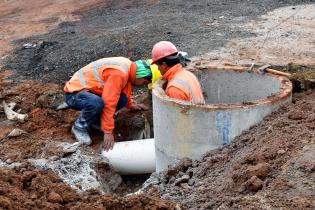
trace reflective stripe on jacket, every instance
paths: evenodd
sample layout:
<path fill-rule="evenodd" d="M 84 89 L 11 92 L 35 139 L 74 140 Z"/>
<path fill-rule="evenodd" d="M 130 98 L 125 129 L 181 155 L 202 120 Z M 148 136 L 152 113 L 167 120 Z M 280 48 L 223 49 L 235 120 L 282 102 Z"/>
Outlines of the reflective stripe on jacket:
<path fill-rule="evenodd" d="M 85 66 L 75 73 L 72 77 L 67 83 L 65 87 L 65 92 L 74 92 L 79 91 L 83 89 L 89 90 L 93 90 L 97 92 L 102 91 L 102 87 L 104 86 L 104 76 L 103 74 L 105 70 L 110 69 L 115 69 L 119 70 L 124 73 L 124 75 L 128 77 L 129 73 L 130 66 L 132 62 L 129 59 L 121 57 L 111 57 L 109 58 L 105 58 L 92 62 L 86 66 Z"/>
<path fill-rule="evenodd" d="M 124 92 L 128 98 L 127 107 L 130 107 L 132 103 L 131 96 L 131 80 L 135 79 L 136 67 L 135 63 L 126 58 L 122 57 L 111 57 L 107 58 L 103 58 L 93 62 L 82 68 L 74 74 L 72 78 L 67 82 L 63 90 L 70 93 L 75 92 L 82 90 L 87 90 L 91 92 L 101 96 L 105 104 L 104 108 L 101 115 L 101 124 L 102 130 L 106 133 L 111 133 L 114 128 L 114 115 L 116 108 L 121 92 Z"/>
<path fill-rule="evenodd" d="M 204 104 L 205 102 L 202 92 L 200 84 L 198 80 L 194 74 L 186 70 L 183 70 L 181 64 L 177 64 L 168 70 L 163 76 L 168 82 L 167 87 L 165 92 L 169 97 L 173 98 L 192 102 L 194 104 Z"/>

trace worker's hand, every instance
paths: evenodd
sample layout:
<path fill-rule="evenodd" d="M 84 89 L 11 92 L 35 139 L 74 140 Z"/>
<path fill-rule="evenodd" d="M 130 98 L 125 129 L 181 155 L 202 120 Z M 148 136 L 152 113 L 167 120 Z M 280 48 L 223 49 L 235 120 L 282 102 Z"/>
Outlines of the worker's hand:
<path fill-rule="evenodd" d="M 114 144 L 115 142 L 114 143 L 114 138 L 113 134 L 109 133 L 104 133 L 103 143 L 103 147 L 105 151 L 109 151 L 109 150 L 113 149 Z"/>
<path fill-rule="evenodd" d="M 133 111 L 148 110 L 149 109 L 146 105 L 142 104 L 133 104 L 132 106 L 131 104 L 130 110 Z"/>

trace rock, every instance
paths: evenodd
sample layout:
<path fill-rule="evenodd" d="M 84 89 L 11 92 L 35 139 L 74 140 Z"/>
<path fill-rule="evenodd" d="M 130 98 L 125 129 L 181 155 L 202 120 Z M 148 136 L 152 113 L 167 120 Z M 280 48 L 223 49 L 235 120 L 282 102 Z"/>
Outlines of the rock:
<path fill-rule="evenodd" d="M 193 186 L 195 184 L 195 180 L 191 179 L 188 181 L 188 185 L 191 186 Z"/>
<path fill-rule="evenodd" d="M 263 185 L 263 181 L 256 176 L 252 176 L 249 180 L 244 183 L 247 190 L 254 191 L 252 192 L 257 192 L 257 191 L 262 189 Z"/>
<path fill-rule="evenodd" d="M 175 180 L 176 182 L 175 177 L 171 177 L 169 180 L 170 185 L 171 184 L 175 182 Z"/>
<path fill-rule="evenodd" d="M 37 193 L 32 193 L 30 196 L 30 197 L 32 200 L 36 200 L 38 198 L 36 194 Z"/>
<path fill-rule="evenodd" d="M 159 184 L 164 185 L 162 184 L 161 183 L 157 173 L 155 172 L 153 173 L 152 173 L 150 177 L 144 182 L 141 189 L 143 190 L 147 189 L 152 186 L 159 185 Z"/>
<path fill-rule="evenodd" d="M 292 111 L 291 111 L 288 116 L 288 119 L 295 120 L 301 120 L 306 118 L 306 117 L 303 112 L 299 111 L 294 111 L 296 110 Z"/>
<path fill-rule="evenodd" d="M 40 159 L 28 159 L 28 162 L 32 165 L 39 168 L 43 168 L 42 169 L 46 167 L 48 162 L 48 160 L 44 158 Z"/>
<path fill-rule="evenodd" d="M 176 204 L 175 208 L 173 209 L 177 210 L 181 210 L 182 208 L 178 205 L 180 204 Z"/>
<path fill-rule="evenodd" d="M 192 162 L 194 162 L 190 159 L 188 158 L 184 158 L 182 159 L 181 159 L 179 163 L 169 168 L 168 169 L 166 173 L 167 176 L 170 177 L 175 176 L 180 172 L 186 171 L 188 168 L 192 166 Z"/>
<path fill-rule="evenodd" d="M 45 92 L 40 96 L 38 97 L 36 103 L 43 107 L 48 108 L 55 109 L 61 104 L 64 102 L 64 94 L 56 91 L 54 91 L 50 90 Z"/>
<path fill-rule="evenodd" d="M 63 198 L 57 193 L 53 192 L 51 192 L 48 196 L 47 200 L 52 203 L 61 203 L 63 202 Z"/>
<path fill-rule="evenodd" d="M 185 183 L 189 181 L 188 180 L 191 178 L 187 175 L 183 175 L 182 177 L 175 180 L 174 185 L 177 186 L 181 184 L 181 183 Z"/>
<path fill-rule="evenodd" d="M 246 170 L 246 174 L 252 177 L 252 176 L 256 176 L 262 179 L 264 179 L 268 174 L 270 170 L 270 165 L 267 163 L 258 163 L 257 165 L 248 167 L 247 172 Z"/>
<path fill-rule="evenodd" d="M 207 189 L 203 186 L 201 186 L 197 188 L 197 191 L 200 193 L 205 193 L 203 192 Z"/>
<path fill-rule="evenodd" d="M 7 159 L 6 162 L 7 164 L 11 164 L 13 161 L 11 159 Z"/>
<path fill-rule="evenodd" d="M 64 156 L 72 153 L 76 152 L 81 145 L 81 143 L 80 142 L 76 142 L 72 144 L 68 144 L 68 143 L 61 146 L 63 146 L 63 150 L 62 150 L 64 154 Z"/>
<path fill-rule="evenodd" d="M 27 132 L 23 130 L 16 128 L 12 130 L 8 135 L 9 138 L 16 137 L 17 137 L 23 134 L 27 134 Z"/>
<path fill-rule="evenodd" d="M 286 153 L 286 151 L 282 149 L 281 149 L 277 151 L 277 154 L 281 155 Z"/>
<path fill-rule="evenodd" d="M 27 168 L 29 165 L 29 163 L 27 162 L 23 162 L 19 165 L 23 168 Z"/>
<path fill-rule="evenodd" d="M 50 157 L 49 156 L 49 161 L 55 161 L 59 159 L 59 156 L 55 155 Z"/>

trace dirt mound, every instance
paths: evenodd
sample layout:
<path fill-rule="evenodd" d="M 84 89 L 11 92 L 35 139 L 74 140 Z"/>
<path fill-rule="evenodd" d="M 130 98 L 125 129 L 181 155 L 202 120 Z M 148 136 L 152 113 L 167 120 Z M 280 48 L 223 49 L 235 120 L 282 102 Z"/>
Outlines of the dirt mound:
<path fill-rule="evenodd" d="M 1 74 L 1 87 L 0 90 L 2 99 L 9 103 L 13 102 L 16 103 L 16 110 L 24 114 L 28 114 L 28 121 L 24 123 L 14 122 L 7 121 L 5 116 L 2 112 L 0 118 L 3 123 L 0 133 L 1 143 L 1 148 L 0 153 L 3 160 L 10 159 L 13 161 L 20 161 L 29 158 L 40 158 L 46 143 L 56 140 L 63 142 L 75 142 L 70 132 L 69 132 L 71 124 L 74 120 L 77 113 L 72 110 L 66 110 L 62 112 L 55 111 L 53 108 L 59 102 L 63 100 L 63 97 L 56 97 L 63 94 L 61 88 L 54 84 L 48 84 L 44 85 L 31 81 L 22 81 L 18 83 L 8 80 L 2 80 L 5 75 L 10 73 L 5 72 Z M 8 133 L 15 128 L 18 128 L 26 132 L 25 134 L 12 138 L 8 138 Z M 56 100 L 50 100 L 51 92 L 55 92 L 55 97 L 51 97 Z M 41 102 L 45 96 L 47 102 L 52 102 L 45 104 Z"/>
<path fill-rule="evenodd" d="M 136 210 L 145 209 L 175 209 L 176 204 L 169 201 L 164 201 L 150 196 L 142 195 L 126 197 L 119 197 L 115 195 L 102 195 L 95 191 L 90 191 L 83 194 L 77 194 L 70 186 L 63 183 L 60 178 L 50 171 L 40 171 L 36 169 L 28 168 L 13 170 L 0 168 L 0 208 L 3 209 L 115 209 L 120 210 L 124 209 L 128 210 L 132 209 Z"/>
<path fill-rule="evenodd" d="M 153 186 L 147 191 L 153 195 L 158 195 L 165 199 L 170 199 L 180 203 L 188 209 L 264 209 L 268 208 L 309 209 L 314 209 L 315 205 L 314 200 L 315 193 L 312 186 L 315 182 L 315 163 L 313 158 L 315 153 L 314 147 L 315 133 L 315 91 L 311 91 L 295 95 L 293 99 L 293 104 L 284 107 L 265 118 L 263 122 L 240 135 L 229 145 L 209 153 L 200 161 L 183 160 L 180 164 L 159 176 L 151 176 L 151 182 Z"/>

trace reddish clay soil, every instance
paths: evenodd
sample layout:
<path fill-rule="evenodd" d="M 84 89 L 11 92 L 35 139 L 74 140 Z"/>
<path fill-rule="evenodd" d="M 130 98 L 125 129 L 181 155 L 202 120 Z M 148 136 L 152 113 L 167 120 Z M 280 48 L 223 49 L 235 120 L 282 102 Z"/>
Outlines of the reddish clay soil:
<path fill-rule="evenodd" d="M 21 113 L 26 113 L 29 115 L 29 119 L 26 123 L 8 124 L 3 124 L 0 132 L 1 146 L 0 154 L 3 160 L 10 159 L 13 161 L 21 161 L 30 157 L 38 158 L 41 156 L 42 150 L 47 142 L 55 140 L 73 142 L 74 140 L 69 130 L 76 114 L 73 110 L 66 110 L 62 112 L 58 112 L 50 108 L 43 107 L 37 99 L 45 92 L 49 91 L 57 93 L 61 93 L 61 89 L 57 85 L 51 84 L 41 84 L 31 81 L 23 81 L 18 84 L 14 84 L 12 80 L 2 81 L 1 79 L 1 94 L 3 98 L 7 103 L 14 102 L 18 104 L 18 108 L 21 109 Z M 8 133 L 15 128 L 23 129 L 27 133 L 13 139 L 7 138 Z M 3 112 L 0 114 L 1 120 L 5 120 L 6 118 Z"/>
<path fill-rule="evenodd" d="M 308 91 L 300 94 L 294 94 L 293 103 L 284 107 L 265 118 L 263 122 L 253 127 L 235 139 L 231 144 L 220 149 L 210 152 L 200 161 L 183 160 L 182 163 L 164 173 L 158 179 L 159 184 L 152 187 L 147 191 L 151 194 L 161 196 L 162 198 L 174 200 L 188 209 L 311 209 L 315 209 L 315 193 L 314 189 L 315 177 L 315 163 L 314 159 L 315 153 L 315 91 Z"/>
<path fill-rule="evenodd" d="M 124 209 L 128 210 L 151 209 L 161 210 L 174 209 L 176 205 L 174 202 L 167 201 L 154 197 L 146 195 L 141 195 L 126 197 L 120 197 L 108 194 L 102 195 L 95 191 L 90 191 L 80 195 L 75 192 L 71 187 L 63 183 L 60 178 L 50 171 L 45 171 L 45 172 L 30 168 L 19 168 L 14 170 L 0 169 L 0 208 L 3 209 L 75 209 L 105 209 L 120 210 Z"/>
<path fill-rule="evenodd" d="M 21 109 L 20 113 L 28 114 L 29 118 L 26 123 L 6 123 L 6 118 L 4 113 L 0 113 L 0 120 L 5 121 L 1 125 L 0 135 L 1 145 L 0 154 L 2 160 L 21 161 L 30 158 L 42 158 L 45 146 L 48 143 L 53 141 L 74 143 L 75 140 L 70 131 L 73 123 L 79 112 L 70 109 L 57 111 L 54 108 L 59 104 L 63 102 L 63 94 L 62 87 L 54 84 L 44 84 L 33 81 L 21 81 L 16 84 L 11 80 L 2 80 L 4 76 L 8 76 L 12 73 L 7 71 L 0 74 L 0 98 L 4 99 L 7 103 L 13 102 L 17 104 L 17 109 Z M 123 109 L 116 117 L 116 127 L 115 132 L 117 141 L 122 140 L 131 140 L 133 133 L 130 131 L 141 131 L 147 119 L 152 127 L 152 110 L 137 112 L 131 112 Z M 92 147 L 96 150 L 101 149 L 102 137 L 101 133 L 92 130 L 92 136 L 93 142 Z M 6 136 L 15 128 L 23 129 L 26 133 L 20 136 L 12 138 Z M 151 101 L 148 94 L 144 93 L 138 100 L 150 106 Z M 54 155 L 52 152 L 50 155 Z"/>

